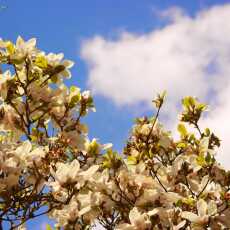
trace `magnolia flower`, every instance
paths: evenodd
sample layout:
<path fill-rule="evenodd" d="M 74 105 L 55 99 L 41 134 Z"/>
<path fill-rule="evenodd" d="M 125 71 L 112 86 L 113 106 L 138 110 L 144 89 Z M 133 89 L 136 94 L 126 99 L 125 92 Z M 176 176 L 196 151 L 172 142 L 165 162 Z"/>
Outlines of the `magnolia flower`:
<path fill-rule="evenodd" d="M 151 124 L 145 124 L 143 125 L 142 125 L 139 131 L 140 133 L 144 135 L 148 135 L 150 132 L 151 128 Z"/>
<path fill-rule="evenodd" d="M 141 214 L 135 206 L 130 212 L 129 215 L 130 224 L 124 223 L 126 224 L 121 224 L 117 226 L 116 230 L 146 230 L 151 228 L 151 222 L 147 213 L 145 213 Z"/>
<path fill-rule="evenodd" d="M 70 78 L 71 76 L 71 72 L 69 70 L 74 64 L 75 63 L 69 60 L 64 60 L 62 61 L 63 57 L 64 59 L 64 54 L 62 53 L 57 54 L 51 53 L 49 53 L 46 57 L 47 60 L 50 66 L 55 67 L 59 65 L 63 66 L 65 68 L 60 72 L 57 74 L 60 76 L 64 76 L 66 78 Z"/>
<path fill-rule="evenodd" d="M 171 228 L 169 229 L 176 230 L 180 230 L 186 223 L 186 221 L 184 220 L 176 225 L 174 225 L 176 224 L 171 222 L 172 218 L 174 218 L 174 213 L 175 215 L 176 210 L 172 208 L 167 208 L 160 207 L 156 208 L 152 209 L 154 210 L 148 211 L 148 216 L 150 216 L 151 217 L 156 215 L 160 218 L 162 225 L 163 228 L 168 229 L 169 225 Z"/>
<path fill-rule="evenodd" d="M 9 56 L 10 62 L 12 62 L 17 65 L 22 63 L 25 57 L 28 56 L 32 57 L 35 56 L 38 51 L 35 46 L 36 44 L 36 40 L 37 39 L 33 38 L 25 42 L 20 36 L 17 38 L 16 45 L 9 41 L 6 41 L 0 40 L 0 48 L 6 49 L 4 50 L 7 52 L 3 53 L 8 56 Z"/>
<path fill-rule="evenodd" d="M 166 135 L 161 135 L 160 138 L 159 143 L 163 148 L 167 149 L 169 146 L 170 148 L 170 146 L 172 142 L 172 140 Z"/>
<path fill-rule="evenodd" d="M 66 183 L 67 182 L 74 182 L 79 178 L 77 177 L 80 169 L 80 165 L 78 161 L 78 160 L 74 159 L 71 163 L 60 163 L 60 162 L 56 164 L 56 168 L 57 168 L 56 172 L 54 174 L 55 179 L 61 184 L 61 185 Z"/>
<path fill-rule="evenodd" d="M 137 119 L 123 152 L 125 156 L 117 156 L 111 149 L 111 144 L 103 145 L 94 138 L 89 140 L 87 136 L 88 132 L 87 126 L 78 121 L 93 107 L 93 99 L 89 91 L 82 92 L 77 86 L 67 87 L 63 81 L 63 77 L 67 78 L 71 76 L 69 69 L 73 66 L 73 62 L 64 59 L 64 55 L 42 52 L 36 48 L 36 39 L 25 41 L 19 36 L 15 44 L 9 41 L 0 40 L 0 100 L 0 193 L 2 221 L 9 221 L 12 226 L 41 214 L 45 205 L 51 217 L 55 219 L 60 229 L 79 229 L 86 228 L 98 221 L 108 229 L 131 230 L 170 229 L 174 230 L 187 229 L 200 230 L 208 227 L 212 229 L 229 229 L 230 223 L 229 219 L 230 213 L 229 203 L 230 197 L 227 187 L 229 183 L 229 172 L 219 166 L 214 159 L 214 150 L 219 144 L 218 138 L 208 130 L 200 130 L 204 135 L 194 135 L 181 124 L 178 128 L 181 134 L 179 141 L 174 141 L 158 121 L 158 115 L 154 118 L 145 117 Z M 183 100 L 184 109 L 182 121 L 193 124 L 197 123 L 197 119 L 206 106 L 198 103 L 193 98 L 189 97 Z M 160 96 L 155 101 L 157 109 L 162 103 L 164 98 Z M 53 127 L 52 138 L 48 136 Z M 104 152 L 107 148 L 108 151 L 105 158 Z M 24 141 L 26 137 L 33 140 Z"/>
<path fill-rule="evenodd" d="M 206 190 L 210 197 L 211 197 L 215 200 L 217 199 L 218 201 L 221 197 L 221 194 L 222 190 L 221 185 L 216 183 L 212 181 L 213 182 L 211 182 L 207 185 Z"/>
<path fill-rule="evenodd" d="M 20 225 L 18 228 L 17 226 L 17 230 L 26 230 L 26 228 L 25 224 Z"/>
<path fill-rule="evenodd" d="M 74 196 L 69 203 L 67 205 L 63 205 L 61 209 L 54 209 L 51 213 L 50 211 L 49 215 L 51 218 L 55 218 L 57 221 L 59 226 L 63 226 L 63 227 L 67 225 L 69 221 L 74 221 L 79 216 L 78 203 L 75 198 Z"/>
<path fill-rule="evenodd" d="M 87 90 L 85 91 L 83 91 L 81 95 L 82 98 L 87 105 L 88 107 L 87 106 L 86 110 L 87 112 L 89 107 L 93 112 L 96 112 L 95 106 L 94 108 L 92 102 L 93 102 L 91 92 Z"/>
<path fill-rule="evenodd" d="M 0 131 L 12 131 L 16 132 L 13 134 L 18 134 L 16 133 L 21 131 L 16 128 L 18 127 L 15 127 L 15 121 L 18 121 L 18 117 L 14 110 L 11 106 L 4 103 L 1 105 L 0 106 L 0 112 L 2 112 L 2 119 L 0 119 Z"/>
<path fill-rule="evenodd" d="M 193 174 L 195 174 L 194 177 L 190 176 L 192 177 L 187 179 L 191 189 L 193 190 L 191 191 L 198 193 L 202 191 L 202 192 L 206 192 L 207 188 L 207 186 L 209 182 L 210 179 L 208 175 L 204 176 L 200 182 L 196 177 L 196 173 Z"/>
<path fill-rule="evenodd" d="M 84 135 L 79 134 L 78 130 L 74 130 L 72 131 L 64 132 L 62 133 L 63 139 L 67 140 L 70 146 L 71 146 L 80 150 L 84 150 L 85 148 L 85 144 L 86 140 Z"/>
<path fill-rule="evenodd" d="M 8 86 L 7 82 L 11 79 L 12 79 L 11 72 L 8 70 L 6 71 L 2 74 L 0 74 L 0 96 L 5 100 L 7 96 L 8 92 Z"/>
<path fill-rule="evenodd" d="M 94 180 L 91 180 L 94 187 L 94 190 L 97 191 L 104 192 L 106 191 L 107 193 L 111 192 L 111 183 L 112 183 L 109 179 L 109 174 L 108 169 L 107 171 L 106 169 L 101 172 L 98 171 L 94 174 L 93 179 Z"/>
<path fill-rule="evenodd" d="M 199 147 L 200 153 L 204 153 L 204 154 L 208 151 L 209 143 L 209 137 L 204 137 L 200 140 Z"/>
<path fill-rule="evenodd" d="M 65 163 L 59 162 L 56 164 L 56 168 L 57 168 L 56 172 L 53 172 L 55 179 L 62 185 L 68 182 L 70 183 L 77 182 L 79 183 L 77 184 L 82 184 L 84 181 L 89 180 L 91 179 L 98 169 L 99 167 L 98 165 L 94 165 L 90 167 L 86 170 L 84 171 L 80 171 L 80 165 L 77 159 L 74 159 L 73 161 L 69 163 Z"/>
<path fill-rule="evenodd" d="M 24 164 L 28 166 L 30 165 L 31 166 L 34 162 L 38 167 L 40 162 L 41 158 L 45 157 L 46 153 L 45 154 L 45 149 L 42 147 L 38 147 L 32 150 L 32 144 L 28 140 L 24 142 L 15 150 L 14 155 L 18 159 Z"/>
<path fill-rule="evenodd" d="M 19 176 L 19 172 L 17 173 L 10 173 L 9 171 L 9 176 L 8 174 L 5 178 L 1 179 L 0 180 L 0 184 L 4 184 L 4 188 L 6 187 L 8 189 L 12 187 L 17 185 L 18 184 Z"/>
<path fill-rule="evenodd" d="M 78 200 L 80 205 L 79 208 L 79 216 L 80 216 L 84 215 L 84 219 L 86 219 L 90 222 L 95 219 L 98 214 L 99 214 L 98 211 L 99 211 L 98 207 L 103 207 L 103 209 L 109 212 L 110 212 L 113 207 L 114 207 L 114 203 L 106 196 L 101 193 L 101 192 L 83 191 L 83 193 L 79 193 L 77 197 L 77 201 Z"/>
<path fill-rule="evenodd" d="M 145 189 L 143 195 L 139 197 L 135 203 L 135 205 L 140 207 L 146 205 L 150 203 L 151 204 L 153 204 L 159 197 L 159 191 L 158 191 L 155 189 Z"/>
<path fill-rule="evenodd" d="M 202 199 L 200 199 L 197 203 L 197 210 L 198 214 L 194 214 L 193 212 L 184 211 L 181 213 L 181 217 L 190 221 L 194 224 L 199 226 L 201 227 L 207 224 L 209 220 L 209 217 L 216 214 L 217 212 L 217 206 L 215 202 L 216 201 L 211 200 L 208 204 Z"/>
<path fill-rule="evenodd" d="M 85 145 L 85 149 L 84 153 L 87 154 L 87 153 L 93 156 L 97 156 L 101 151 L 102 150 L 106 150 L 112 148 L 112 144 L 110 143 L 109 143 L 102 145 L 99 143 L 98 143 L 96 138 L 93 138 L 91 142 L 89 139 L 86 140 Z"/>
<path fill-rule="evenodd" d="M 94 206 L 97 201 L 95 198 L 97 197 L 93 195 L 95 194 L 90 191 L 88 193 L 84 194 L 79 194 L 78 197 L 77 197 L 81 205 L 81 213 L 79 214 L 83 215 L 91 210 L 92 206 Z"/>
<path fill-rule="evenodd" d="M 182 195 L 181 197 L 179 194 L 172 192 L 168 192 L 166 193 L 162 193 L 161 197 L 160 195 L 160 200 L 163 205 L 164 203 L 164 206 L 171 206 L 172 208 L 173 204 L 174 202 L 175 204 L 178 200 L 182 199 Z"/>
<path fill-rule="evenodd" d="M 99 165 L 94 165 L 92 166 L 86 170 L 79 173 L 80 177 L 81 176 L 86 180 L 90 181 L 92 178 L 92 181 L 94 181 L 93 177 L 99 168 Z"/>
<path fill-rule="evenodd" d="M 84 91 L 82 92 L 82 96 L 84 100 L 88 100 L 90 98 L 91 94 L 89 90 Z"/>
<path fill-rule="evenodd" d="M 30 141 L 26 140 L 28 141 L 23 142 L 15 151 L 15 156 L 16 156 L 21 159 L 25 159 L 27 155 L 32 149 L 32 143 L 31 145 Z"/>
<path fill-rule="evenodd" d="M 42 101 L 45 102 L 49 102 L 53 99 L 55 98 L 52 98 L 53 94 L 52 96 L 53 91 L 50 87 L 46 86 L 41 87 L 40 85 L 35 82 L 33 83 L 31 83 L 28 88 L 30 94 L 33 98 L 34 100 L 38 102 Z"/>
<path fill-rule="evenodd" d="M 34 38 L 31 39 L 26 42 L 22 39 L 23 38 L 19 36 L 17 39 L 15 49 L 16 54 L 19 56 L 25 56 L 29 54 L 31 55 L 36 49 L 35 47 L 36 45 L 36 39 Z"/>
<path fill-rule="evenodd" d="M 69 60 L 65 60 L 60 64 L 62 65 L 66 68 L 59 74 L 65 77 L 66 78 L 71 78 L 71 72 L 68 70 L 73 67 L 74 64 L 75 63 Z"/>

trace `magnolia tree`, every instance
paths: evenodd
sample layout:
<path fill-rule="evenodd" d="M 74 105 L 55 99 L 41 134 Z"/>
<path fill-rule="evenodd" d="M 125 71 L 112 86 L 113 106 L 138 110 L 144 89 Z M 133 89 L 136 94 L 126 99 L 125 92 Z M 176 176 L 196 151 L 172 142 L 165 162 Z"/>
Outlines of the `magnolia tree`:
<path fill-rule="evenodd" d="M 69 70 L 73 64 L 70 60 L 63 60 L 63 54 L 45 53 L 37 48 L 35 38 L 25 42 L 20 36 L 14 45 L 11 41 L 0 40 L 0 61 L 1 65 L 0 80 L 0 215 L 0 229 L 24 229 L 26 221 L 46 214 L 56 222 L 55 229 L 93 229 L 100 225 L 109 230 L 136 230 L 169 229 L 175 230 L 186 229 L 230 229 L 230 173 L 223 169 L 215 160 L 215 154 L 220 144 L 219 140 L 209 129 L 201 130 L 198 124 L 202 112 L 206 110 L 206 105 L 198 102 L 195 98 L 187 97 L 182 100 L 183 108 L 178 129 L 180 136 L 179 140 L 174 140 L 169 132 L 165 131 L 158 121 L 159 113 L 164 101 L 165 93 L 159 95 L 153 102 L 156 107 L 156 115 L 152 117 L 137 118 L 122 153 L 113 152 L 111 144 L 102 145 L 95 139 L 90 140 L 87 136 L 88 128 L 80 121 L 90 110 L 94 110 L 93 100 L 88 90 L 81 92 L 79 88 L 75 86 L 67 87 L 64 83 L 64 78 L 70 78 L 71 74 Z M 189 126 L 194 127 L 198 131 L 191 132 Z"/>

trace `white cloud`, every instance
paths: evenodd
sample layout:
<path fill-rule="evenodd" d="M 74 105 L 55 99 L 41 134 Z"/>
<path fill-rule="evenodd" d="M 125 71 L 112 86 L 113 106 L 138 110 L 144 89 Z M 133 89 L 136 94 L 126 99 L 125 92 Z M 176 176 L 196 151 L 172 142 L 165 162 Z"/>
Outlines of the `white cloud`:
<path fill-rule="evenodd" d="M 164 112 L 168 114 L 170 122 L 175 121 L 176 106 L 182 97 L 189 95 L 196 96 L 202 100 L 208 101 L 213 109 L 203 122 L 217 131 L 223 140 L 223 146 L 228 145 L 227 140 L 230 136 L 230 124 L 227 119 L 230 114 L 230 100 L 228 103 L 228 98 L 230 95 L 230 25 L 230 4 L 227 5 L 217 6 L 198 13 L 193 19 L 177 7 L 172 8 L 160 13 L 160 17 L 168 17 L 170 22 L 162 28 L 157 30 L 153 30 L 151 33 L 139 35 L 127 32 L 122 32 L 118 40 L 112 40 L 106 39 L 101 36 L 97 36 L 85 42 L 82 47 L 82 56 L 89 65 L 89 73 L 88 84 L 94 94 L 97 94 L 113 100 L 117 106 L 135 105 L 141 102 L 146 102 L 150 107 L 152 97 L 157 93 L 165 89 L 168 91 L 168 101 Z M 230 148 L 224 147 L 225 151 L 222 155 L 222 160 L 224 164 L 230 168 L 230 155 L 226 152 Z M 229 157 L 229 163 L 225 162 Z"/>
<path fill-rule="evenodd" d="M 182 16 L 183 17 L 186 17 L 186 15 L 183 9 L 179 7 L 175 6 L 173 6 L 163 11 L 159 11 L 157 8 L 153 8 L 153 11 L 154 15 L 162 19 L 165 19 L 170 21 L 173 22 L 177 20 L 180 20 Z"/>

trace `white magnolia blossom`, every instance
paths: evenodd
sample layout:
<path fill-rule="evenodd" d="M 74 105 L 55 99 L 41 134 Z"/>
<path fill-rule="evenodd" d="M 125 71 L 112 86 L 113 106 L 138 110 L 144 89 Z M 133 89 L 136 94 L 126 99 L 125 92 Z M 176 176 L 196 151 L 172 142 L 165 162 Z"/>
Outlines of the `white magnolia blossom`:
<path fill-rule="evenodd" d="M 136 207 L 130 211 L 129 216 L 130 224 L 122 224 L 120 225 L 115 229 L 120 230 L 141 230 L 150 229 L 151 223 L 149 217 L 146 213 L 141 214 Z"/>
<path fill-rule="evenodd" d="M 209 217 L 215 215 L 217 212 L 217 206 L 215 202 L 216 201 L 211 201 L 207 204 L 203 199 L 200 199 L 197 203 L 197 214 L 195 214 L 192 212 L 188 212 L 186 211 L 182 212 L 181 216 L 186 219 L 187 219 L 192 222 L 192 223 L 201 227 L 203 227 L 208 223 L 209 219 Z"/>
<path fill-rule="evenodd" d="M 174 140 L 169 131 L 165 131 L 158 118 L 159 112 L 164 101 L 165 93 L 161 94 L 153 101 L 156 105 L 157 113 L 156 117 L 147 117 L 137 118 L 123 151 L 119 153 L 112 149 L 112 144 L 100 144 L 98 139 L 88 137 L 89 130 L 86 125 L 82 123 L 82 119 L 90 110 L 94 110 L 93 99 L 89 91 L 82 91 L 76 86 L 67 87 L 64 83 L 64 79 L 71 76 L 69 69 L 73 66 L 72 62 L 64 59 L 64 54 L 46 53 L 37 49 L 35 38 L 25 42 L 20 36 L 15 44 L 10 41 L 0 40 L 0 64 L 5 65 L 4 70 L 11 66 L 10 70 L 0 71 L 0 224 L 6 222 L 13 228 L 24 228 L 24 222 L 40 215 L 45 214 L 56 221 L 56 226 L 65 230 L 92 229 L 95 223 L 106 229 L 129 230 L 159 230 L 163 229 L 182 230 L 196 230 L 211 229 L 218 230 L 230 228 L 230 173 L 218 164 L 215 157 L 220 141 L 210 129 L 200 130 L 198 122 L 200 117 L 206 109 L 206 105 L 202 104 L 192 97 L 185 97 L 182 102 L 183 108 L 178 128 L 180 139 Z M 194 126 L 198 131 L 193 133 L 187 128 L 188 124 Z"/>

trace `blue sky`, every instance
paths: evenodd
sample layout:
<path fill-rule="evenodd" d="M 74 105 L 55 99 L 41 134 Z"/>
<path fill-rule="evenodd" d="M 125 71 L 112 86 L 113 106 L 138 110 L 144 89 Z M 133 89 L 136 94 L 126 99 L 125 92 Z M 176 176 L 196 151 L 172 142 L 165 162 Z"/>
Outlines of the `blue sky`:
<path fill-rule="evenodd" d="M 72 78 L 67 84 L 75 84 L 83 89 L 94 88 L 88 82 L 89 76 L 93 77 L 93 73 L 89 66 L 91 60 L 87 55 L 91 53 L 92 48 L 86 55 L 82 55 L 83 45 L 86 40 L 94 44 L 93 40 L 97 34 L 107 44 L 110 42 L 115 45 L 119 46 L 120 36 L 124 31 L 131 34 L 142 38 L 147 35 L 168 26 L 170 17 L 160 17 L 161 13 L 173 7 L 183 10 L 186 15 L 192 20 L 198 12 L 207 10 L 211 7 L 216 5 L 220 6 L 230 1 L 224 0 L 195 0 L 191 1 L 179 0 L 98 0 L 68 0 L 64 1 L 44 0 L 37 1 L 21 0 L 0 0 L 0 3 L 8 8 L 0 10 L 0 25 L 1 31 L 0 36 L 4 39 L 16 40 L 17 36 L 20 35 L 26 39 L 33 37 L 38 38 L 38 47 L 48 52 L 63 52 L 66 58 L 73 60 L 76 64 L 72 70 Z M 116 99 L 103 95 L 98 88 L 94 91 L 100 92 L 95 95 L 96 113 L 91 113 L 86 121 L 90 129 L 90 137 L 98 137 L 102 143 L 113 142 L 115 149 L 121 150 L 124 144 L 134 118 L 141 115 L 153 113 L 149 107 L 144 106 L 146 102 L 141 99 L 137 104 L 133 103 L 116 103 Z M 112 52 L 105 53 L 111 59 Z M 38 225 L 33 225 L 33 229 L 40 229 Z M 95 65 L 101 65 L 93 59 Z M 104 78 L 110 78 L 110 76 L 104 76 Z M 120 94 L 126 93 L 121 90 Z M 183 20 L 187 20 L 184 16 Z"/>

